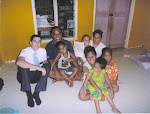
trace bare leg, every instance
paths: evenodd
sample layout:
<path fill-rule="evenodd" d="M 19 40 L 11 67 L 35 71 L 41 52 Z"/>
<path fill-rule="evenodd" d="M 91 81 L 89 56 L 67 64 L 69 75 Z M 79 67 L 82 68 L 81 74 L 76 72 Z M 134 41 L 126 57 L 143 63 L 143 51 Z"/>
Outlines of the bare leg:
<path fill-rule="evenodd" d="M 72 74 L 70 76 L 70 80 L 71 78 L 72 80 L 73 76 L 74 78 L 77 73 L 77 68 L 73 68 Z"/>
<path fill-rule="evenodd" d="M 112 86 L 114 93 L 117 93 L 119 90 L 119 86 L 116 84 L 112 84 Z M 107 88 L 110 93 L 110 88 L 108 86 Z"/>
<path fill-rule="evenodd" d="M 119 86 L 116 84 L 112 84 L 113 89 L 114 93 L 117 93 L 119 90 Z"/>
<path fill-rule="evenodd" d="M 78 69 L 77 74 L 78 79 L 81 79 L 83 76 L 82 72 L 79 67 L 78 63 L 75 61 L 73 63 L 76 68 Z"/>
<path fill-rule="evenodd" d="M 116 113 L 121 113 L 115 106 L 113 101 L 109 95 L 108 94 L 104 94 L 107 100 L 111 106 L 112 107 L 112 111 Z"/>
<path fill-rule="evenodd" d="M 60 80 L 56 80 L 56 77 L 54 72 L 50 72 L 49 74 L 49 78 L 52 78 L 54 83 L 57 81 L 63 81 L 64 80 L 63 76 Z"/>
<path fill-rule="evenodd" d="M 73 87 L 73 81 L 69 78 L 68 74 L 67 76 L 64 70 L 60 70 L 60 74 L 64 77 L 65 80 L 70 82 Z"/>
<path fill-rule="evenodd" d="M 98 99 L 94 99 L 95 104 L 96 108 L 98 114 L 101 113 L 99 102 L 99 100 Z"/>

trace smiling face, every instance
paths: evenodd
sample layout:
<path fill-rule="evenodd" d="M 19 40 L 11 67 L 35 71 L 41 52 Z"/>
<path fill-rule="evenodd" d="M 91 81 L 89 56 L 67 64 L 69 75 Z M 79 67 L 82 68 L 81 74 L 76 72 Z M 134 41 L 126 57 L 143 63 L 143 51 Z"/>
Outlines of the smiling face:
<path fill-rule="evenodd" d="M 87 54 L 87 58 L 86 58 L 89 63 L 89 64 L 94 65 L 95 63 L 96 57 L 94 53 L 92 52 L 88 52 Z"/>
<path fill-rule="evenodd" d="M 108 51 L 107 50 L 104 54 L 103 58 L 107 61 L 108 65 L 111 61 L 112 57 L 110 52 Z"/>
<path fill-rule="evenodd" d="M 101 40 L 101 35 L 99 33 L 95 33 L 94 37 L 93 38 L 93 43 L 95 44 L 99 44 Z"/>
<path fill-rule="evenodd" d="M 90 38 L 87 36 L 85 36 L 83 40 L 85 48 L 86 47 L 90 44 Z"/>
<path fill-rule="evenodd" d="M 32 41 L 30 41 L 31 48 L 35 51 L 36 51 L 40 48 L 41 42 L 41 38 L 39 37 L 34 37 Z"/>
<path fill-rule="evenodd" d="M 61 30 L 57 28 L 58 29 L 55 29 L 53 30 L 51 36 L 52 34 L 53 39 L 55 42 L 56 43 L 62 40 L 62 34 Z"/>
<path fill-rule="evenodd" d="M 59 52 L 64 54 L 67 53 L 67 46 L 62 44 L 61 44 L 58 46 Z"/>

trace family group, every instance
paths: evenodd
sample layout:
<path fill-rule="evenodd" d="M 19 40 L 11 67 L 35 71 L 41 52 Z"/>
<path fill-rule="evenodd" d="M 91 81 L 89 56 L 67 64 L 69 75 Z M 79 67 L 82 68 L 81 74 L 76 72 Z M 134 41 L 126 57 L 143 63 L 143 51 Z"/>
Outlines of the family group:
<path fill-rule="evenodd" d="M 27 96 L 27 103 L 29 107 L 34 107 L 35 104 L 39 105 L 41 104 L 41 100 L 39 94 L 42 91 L 46 91 L 47 81 L 48 77 L 53 79 L 52 83 L 56 83 L 58 81 L 65 81 L 68 87 L 74 87 L 74 81 L 83 81 L 83 85 L 79 91 L 79 99 L 83 101 L 90 100 L 94 100 L 97 112 L 97 113 L 101 113 L 100 107 L 99 105 L 99 101 L 107 100 L 112 107 L 112 111 L 116 113 L 120 113 L 120 112 L 113 103 L 114 93 L 118 92 L 119 88 L 118 83 L 117 85 L 118 79 L 118 71 L 119 71 L 118 67 L 112 59 L 112 50 L 104 45 L 101 41 L 103 33 L 101 30 L 95 30 L 93 33 L 93 38 L 92 41 L 89 35 L 83 35 L 81 43 L 82 49 L 78 53 L 76 45 L 72 46 L 70 42 L 62 38 L 62 31 L 59 26 L 52 27 L 50 32 L 52 39 L 46 46 L 45 49 L 40 47 L 41 45 L 41 40 L 40 36 L 36 35 L 32 35 L 30 39 L 30 43 L 31 47 L 26 48 L 21 51 L 16 61 L 16 65 L 18 66 L 17 79 L 21 86 L 21 91 L 25 92 Z M 31 83 L 37 83 L 35 89 L 33 93 L 31 91 Z"/>

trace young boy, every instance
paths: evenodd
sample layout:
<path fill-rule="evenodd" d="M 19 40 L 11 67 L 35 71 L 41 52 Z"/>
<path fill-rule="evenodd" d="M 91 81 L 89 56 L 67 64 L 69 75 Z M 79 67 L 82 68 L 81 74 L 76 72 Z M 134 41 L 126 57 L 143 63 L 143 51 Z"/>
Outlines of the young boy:
<path fill-rule="evenodd" d="M 70 62 L 75 61 L 77 61 L 77 59 L 71 52 L 67 51 L 67 47 L 63 41 L 60 41 L 55 44 L 56 48 L 60 51 L 59 52 L 55 58 L 53 62 L 51 68 L 51 72 L 56 62 L 58 61 L 58 70 L 59 70 L 61 75 L 62 75 L 69 86 L 70 87 L 74 86 L 73 85 L 73 83 L 72 78 L 75 77 L 76 73 L 77 75 L 77 68 L 73 66 L 72 66 Z M 72 72 L 70 76 L 69 77 L 68 72 Z"/>
<path fill-rule="evenodd" d="M 91 46 L 88 46 L 84 49 L 84 53 L 87 60 L 83 65 L 83 72 L 84 74 L 88 73 L 91 68 L 94 67 L 95 62 L 97 54 L 96 53 L 95 48 Z M 87 100 L 91 100 L 93 99 L 90 93 L 87 88 L 83 88 L 83 86 L 82 86 L 79 93 L 79 96 L 78 96 L 80 100 L 86 101 Z M 100 91 L 99 87 L 97 85 L 93 80 L 92 77 L 86 77 L 93 86 L 94 88 Z M 108 83 L 109 88 L 110 86 L 110 91 L 112 92 L 110 92 L 112 96 L 112 99 L 114 95 L 112 87 L 109 80 L 108 76 L 106 76 L 106 80 Z"/>

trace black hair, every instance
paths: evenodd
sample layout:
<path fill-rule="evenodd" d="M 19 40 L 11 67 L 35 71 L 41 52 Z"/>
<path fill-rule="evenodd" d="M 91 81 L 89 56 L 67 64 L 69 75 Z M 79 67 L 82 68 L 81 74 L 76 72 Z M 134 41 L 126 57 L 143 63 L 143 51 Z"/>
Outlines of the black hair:
<path fill-rule="evenodd" d="M 86 46 L 88 47 L 85 47 L 84 52 L 85 58 L 87 58 L 87 53 L 92 52 L 93 52 L 96 57 L 97 54 L 94 47 L 90 46 Z"/>
<path fill-rule="evenodd" d="M 38 35 L 32 35 L 30 39 L 31 43 L 32 41 L 35 37 L 39 37 L 40 39 L 42 38 Z"/>
<path fill-rule="evenodd" d="M 93 37 L 96 33 L 99 33 L 101 35 L 101 39 L 102 37 L 103 33 L 104 32 L 99 29 L 97 31 L 96 29 L 93 33 Z"/>
<path fill-rule="evenodd" d="M 98 57 L 95 62 L 96 63 L 98 63 L 100 65 L 101 69 L 105 69 L 106 65 L 107 65 L 107 61 L 103 58 L 102 57 Z"/>
<path fill-rule="evenodd" d="M 53 32 L 53 30 L 58 29 L 61 31 L 62 34 L 62 31 L 60 27 L 59 26 L 55 26 L 51 28 L 50 33 L 51 35 Z"/>
<path fill-rule="evenodd" d="M 91 38 L 89 35 L 85 34 L 84 36 L 83 34 L 81 41 L 85 40 L 84 39 L 84 37 L 87 37 L 85 36 L 89 37 L 90 40 Z"/>
<path fill-rule="evenodd" d="M 106 52 L 110 52 L 110 53 L 112 57 L 112 50 L 108 47 L 106 47 L 102 49 L 102 55 L 101 56 L 103 57 L 105 53 Z"/>
<path fill-rule="evenodd" d="M 64 45 L 65 47 L 65 43 L 62 41 L 60 41 L 56 43 L 55 46 L 59 51 L 59 48 L 57 48 L 61 45 Z"/>

